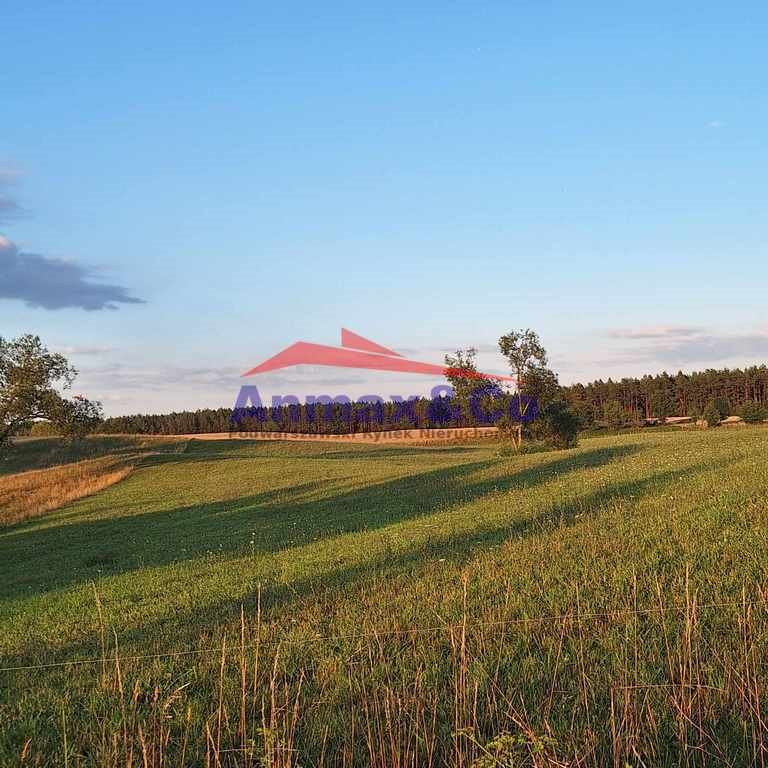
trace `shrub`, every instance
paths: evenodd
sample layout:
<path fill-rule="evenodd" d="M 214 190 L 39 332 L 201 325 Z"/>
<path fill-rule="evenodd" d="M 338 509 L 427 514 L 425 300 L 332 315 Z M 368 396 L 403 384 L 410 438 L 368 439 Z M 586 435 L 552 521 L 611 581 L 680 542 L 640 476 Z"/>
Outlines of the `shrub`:
<path fill-rule="evenodd" d="M 547 427 L 547 439 L 559 448 L 568 448 L 575 447 L 578 442 L 578 433 L 581 425 L 578 416 L 570 409 L 565 401 L 560 400 L 549 404 L 543 409 L 542 417 Z"/>
<path fill-rule="evenodd" d="M 759 423 L 763 421 L 767 418 L 766 408 L 754 401 L 748 401 L 743 404 L 739 410 L 739 414 L 745 423 Z"/>
<path fill-rule="evenodd" d="M 722 415 L 717 405 L 714 400 L 711 400 L 705 409 L 702 418 L 708 427 L 715 427 L 719 425 L 722 417 Z"/>
<path fill-rule="evenodd" d="M 578 433 L 581 427 L 581 421 L 564 400 L 557 400 L 547 404 L 533 421 L 524 425 L 524 434 L 525 438 L 521 452 L 535 452 L 543 450 L 562 449 L 576 447 L 578 440 Z M 517 428 L 518 424 L 506 416 L 497 423 L 501 437 L 514 433 Z"/>

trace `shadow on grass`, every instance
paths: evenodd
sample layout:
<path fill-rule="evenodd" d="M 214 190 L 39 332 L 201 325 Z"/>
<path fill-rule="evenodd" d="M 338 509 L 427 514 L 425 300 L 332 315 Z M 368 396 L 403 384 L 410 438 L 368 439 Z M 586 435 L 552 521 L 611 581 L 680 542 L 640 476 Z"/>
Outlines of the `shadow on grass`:
<path fill-rule="evenodd" d="M 69 443 L 61 438 L 31 438 L 18 441 L 0 461 L 0 477 L 23 472 L 49 469 L 87 460 L 105 457 L 128 458 L 156 452 L 160 455 L 168 451 L 170 455 L 184 447 L 183 441 L 174 441 L 170 439 L 145 438 L 141 436 L 129 437 L 107 437 L 95 436 Z"/>
<path fill-rule="evenodd" d="M 529 488 L 563 474 L 603 465 L 631 455 L 639 449 L 630 445 L 572 453 L 510 474 L 472 480 L 472 475 L 495 466 L 503 467 L 509 460 L 487 459 L 417 473 L 351 490 L 337 487 L 338 481 L 319 481 L 218 502 L 121 517 L 78 521 L 46 528 L 24 523 L 0 532 L 0 598 L 25 597 L 103 577 L 195 559 L 211 554 L 263 554 L 301 546 L 351 532 L 374 530 L 460 504 L 466 504 L 490 493 Z"/>
<path fill-rule="evenodd" d="M 617 500 L 631 498 L 635 501 L 681 479 L 706 469 L 705 464 L 660 472 L 645 478 L 614 483 L 565 503 L 551 505 L 532 517 L 509 524 L 500 522 L 479 527 L 468 534 L 438 535 L 427 543 L 418 545 L 396 555 L 382 553 L 352 567 L 342 568 L 321 578 L 309 577 L 284 584 L 264 584 L 260 596 L 263 621 L 268 622 L 272 608 L 284 616 L 291 611 L 300 612 L 302 603 L 312 596 L 322 599 L 324 595 L 333 594 L 335 600 L 367 593 L 374 589 L 381 591 L 381 581 L 403 575 L 416 579 L 423 577 L 439 558 L 461 565 L 477 553 L 478 548 L 491 548 L 513 539 L 520 539 L 558 528 L 572 526 L 577 518 L 596 514 Z M 218 628 L 238 623 L 242 606 L 250 617 L 255 614 L 258 598 L 255 590 L 237 599 L 221 600 L 124 630 L 120 634 L 121 646 L 133 653 L 161 653 L 172 648 L 199 646 L 203 637 L 215 637 Z M 57 650 L 57 658 L 86 658 L 99 654 L 95 637 L 93 641 L 76 642 Z M 35 650 L 31 648 L 28 655 L 7 661 L 16 664 L 34 658 Z"/>

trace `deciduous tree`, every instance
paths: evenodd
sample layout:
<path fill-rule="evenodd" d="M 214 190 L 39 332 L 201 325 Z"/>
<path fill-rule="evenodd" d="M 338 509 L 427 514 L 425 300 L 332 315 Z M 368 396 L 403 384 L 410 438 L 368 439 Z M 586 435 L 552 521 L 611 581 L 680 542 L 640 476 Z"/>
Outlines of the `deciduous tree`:
<path fill-rule="evenodd" d="M 478 372 L 476 364 L 476 349 L 471 347 L 466 350 L 457 349 L 455 355 L 445 355 L 446 370 L 445 374 L 447 379 L 453 388 L 456 399 L 466 417 L 471 421 L 477 419 L 475 411 L 491 408 L 493 400 L 502 396 L 503 392 L 498 382 Z"/>
<path fill-rule="evenodd" d="M 62 354 L 50 352 L 36 335 L 25 335 L 13 340 L 6 340 L 0 337 L 0 450 L 8 446 L 10 438 L 39 419 L 50 421 L 62 435 L 76 437 L 91 429 L 101 418 L 101 405 L 79 396 L 71 400 L 64 398 L 60 391 L 70 388 L 77 373 Z"/>
<path fill-rule="evenodd" d="M 530 329 L 512 330 L 499 338 L 499 348 L 503 356 L 507 358 L 511 369 L 516 373 L 518 394 L 521 398 L 522 405 L 522 395 L 526 393 L 526 378 L 536 369 L 545 369 L 547 364 L 547 354 L 536 332 Z M 517 426 L 517 438 L 518 448 L 522 441 L 522 423 Z"/>

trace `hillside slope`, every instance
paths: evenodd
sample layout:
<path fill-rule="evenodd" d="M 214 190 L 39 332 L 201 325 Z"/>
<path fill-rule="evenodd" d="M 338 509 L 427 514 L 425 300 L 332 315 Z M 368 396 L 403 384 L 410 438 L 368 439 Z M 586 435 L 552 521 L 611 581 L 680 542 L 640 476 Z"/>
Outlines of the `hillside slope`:
<path fill-rule="evenodd" d="M 70 765 L 148 764 L 273 765 L 465 765 L 505 749 L 524 765 L 609 764 L 751 763 L 761 751 L 768 622 L 763 598 L 768 562 L 767 428 L 645 434 L 586 440 L 574 451 L 502 458 L 493 444 L 433 448 L 293 443 L 190 442 L 183 452 L 147 456 L 126 480 L 42 517 L 0 530 L 0 667 L 50 667 L 0 671 L 0 757 L 7 763 L 60 765 L 65 733 Z"/>

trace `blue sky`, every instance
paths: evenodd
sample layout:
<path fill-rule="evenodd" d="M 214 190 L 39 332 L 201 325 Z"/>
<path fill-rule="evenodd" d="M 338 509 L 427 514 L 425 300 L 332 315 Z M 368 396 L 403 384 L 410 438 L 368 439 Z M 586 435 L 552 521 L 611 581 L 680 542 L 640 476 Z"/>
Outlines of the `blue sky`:
<path fill-rule="evenodd" d="M 238 374 L 298 339 L 336 344 L 341 325 L 428 362 L 440 362 L 446 349 L 476 345 L 486 370 L 504 370 L 493 346 L 500 333 L 519 326 L 538 329 L 562 382 L 768 360 L 768 312 L 765 307 L 767 244 L 768 6 L 754 1 L 739 4 L 489 3 L 222 3 L 43 3 L 32 0 L 3 9 L 0 79 L 0 335 L 36 332 L 52 347 L 66 351 L 81 371 L 77 389 L 103 401 L 108 414 L 231 404 L 241 382 Z M 397 380 L 329 369 L 301 369 L 255 382 L 267 392 L 425 393 L 436 382 L 415 377 Z"/>

